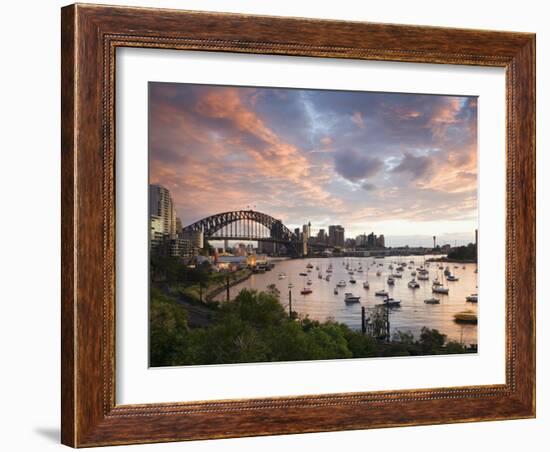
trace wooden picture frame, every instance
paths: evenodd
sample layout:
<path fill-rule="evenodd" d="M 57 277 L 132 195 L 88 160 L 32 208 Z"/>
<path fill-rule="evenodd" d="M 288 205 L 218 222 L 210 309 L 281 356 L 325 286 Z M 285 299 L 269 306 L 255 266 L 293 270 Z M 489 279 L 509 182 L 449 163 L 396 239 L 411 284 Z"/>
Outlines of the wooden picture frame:
<path fill-rule="evenodd" d="M 204 439 L 508 419 L 535 417 L 535 34 L 226 14 L 76 4 L 62 8 L 62 394 L 62 443 L 76 447 Z M 318 395 L 310 396 L 120 406 L 115 403 L 115 123 L 115 51 L 119 46 L 338 58 L 503 67 L 506 71 L 506 384 L 499 385 Z"/>

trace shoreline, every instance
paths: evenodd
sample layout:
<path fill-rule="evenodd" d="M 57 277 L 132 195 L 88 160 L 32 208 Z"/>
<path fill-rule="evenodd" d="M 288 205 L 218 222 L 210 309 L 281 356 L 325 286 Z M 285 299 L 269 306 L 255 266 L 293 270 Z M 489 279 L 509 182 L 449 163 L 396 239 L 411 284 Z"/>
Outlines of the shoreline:
<path fill-rule="evenodd" d="M 221 293 L 227 288 L 227 283 L 224 281 L 223 283 L 218 285 L 207 291 L 204 298 L 206 302 L 210 302 L 215 301 L 214 298 Z M 245 275 L 237 279 L 229 281 L 229 287 L 232 287 L 245 281 L 248 280 L 253 273 L 252 270 L 247 269 Z"/>
<path fill-rule="evenodd" d="M 458 259 L 454 259 L 446 257 L 443 257 L 439 258 L 431 258 L 426 260 L 426 262 L 443 262 L 454 263 L 465 264 L 469 263 L 470 264 L 476 264 L 477 266 L 477 260 L 471 259 L 462 259 L 464 260 Z"/>

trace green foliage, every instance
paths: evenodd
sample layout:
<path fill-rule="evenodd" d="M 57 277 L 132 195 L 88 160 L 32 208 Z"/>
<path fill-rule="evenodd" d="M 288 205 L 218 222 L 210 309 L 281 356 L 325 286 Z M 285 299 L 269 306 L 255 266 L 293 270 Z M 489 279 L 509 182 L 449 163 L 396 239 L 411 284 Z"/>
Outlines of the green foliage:
<path fill-rule="evenodd" d="M 462 353 L 467 351 L 462 345 L 451 342 L 444 348 L 446 336 L 435 330 L 424 328 L 419 341 L 415 342 L 411 332 L 396 332 L 391 343 L 380 343 L 374 338 L 350 329 L 345 325 L 331 321 L 321 322 L 307 318 L 290 318 L 280 303 L 275 288 L 268 288 L 267 293 L 243 289 L 232 302 L 221 304 L 212 311 L 213 323 L 205 328 L 188 328 L 185 308 L 173 299 L 156 291 L 152 291 L 151 310 L 151 365 L 155 366 L 283 361 L 292 361 L 371 357 L 376 356 L 401 356 L 440 353 Z"/>
<path fill-rule="evenodd" d="M 150 337 L 150 362 L 151 366 L 162 366 L 175 365 L 185 354 L 186 348 L 186 344 L 185 340 L 188 333 L 187 316 L 185 311 L 172 299 L 162 294 L 157 289 L 151 289 L 151 299 L 149 311 Z"/>
<path fill-rule="evenodd" d="M 466 246 L 461 246 L 453 248 L 448 254 L 448 258 L 453 260 L 462 261 L 477 261 L 477 249 L 475 245 L 471 243 Z"/>
<path fill-rule="evenodd" d="M 398 343 L 410 345 L 414 343 L 414 336 L 411 331 L 405 331 L 397 330 L 393 333 L 392 337 L 392 341 Z"/>
<path fill-rule="evenodd" d="M 435 329 L 431 329 L 423 327 L 421 331 L 420 339 L 419 343 L 421 347 L 424 354 L 435 354 L 439 352 L 444 345 L 446 339 L 446 335 L 441 333 Z"/>
<path fill-rule="evenodd" d="M 449 354 L 456 354 L 465 353 L 467 350 L 465 346 L 459 342 L 455 341 L 448 341 L 445 347 L 445 352 Z"/>

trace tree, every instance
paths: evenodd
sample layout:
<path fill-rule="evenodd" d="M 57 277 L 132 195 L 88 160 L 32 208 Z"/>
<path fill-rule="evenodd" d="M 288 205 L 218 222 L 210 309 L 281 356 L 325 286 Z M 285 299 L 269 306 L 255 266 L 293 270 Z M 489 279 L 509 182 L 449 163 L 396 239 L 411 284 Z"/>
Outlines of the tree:
<path fill-rule="evenodd" d="M 441 333 L 436 329 L 430 329 L 424 326 L 421 330 L 420 340 L 419 342 L 421 346 L 422 351 L 426 354 L 435 354 L 439 352 L 445 343 L 446 335 Z"/>
<path fill-rule="evenodd" d="M 150 339 L 150 365 L 154 367 L 174 365 L 178 364 L 186 353 L 186 340 L 188 332 L 187 316 L 186 311 L 179 306 L 174 300 L 153 288 L 151 291 L 151 299 L 149 311 Z"/>

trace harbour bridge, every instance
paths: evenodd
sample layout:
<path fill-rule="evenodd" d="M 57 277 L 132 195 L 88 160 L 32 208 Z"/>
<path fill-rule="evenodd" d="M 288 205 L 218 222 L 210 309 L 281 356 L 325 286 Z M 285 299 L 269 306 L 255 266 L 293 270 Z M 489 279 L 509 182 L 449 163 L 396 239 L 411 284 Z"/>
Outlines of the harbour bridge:
<path fill-rule="evenodd" d="M 279 220 L 267 214 L 252 210 L 240 210 L 220 213 L 204 218 L 183 228 L 183 233 L 202 232 L 206 240 L 236 240 L 266 242 L 276 243 L 285 247 L 287 252 L 294 255 L 301 254 L 302 246 L 302 241 L 287 227 Z"/>

